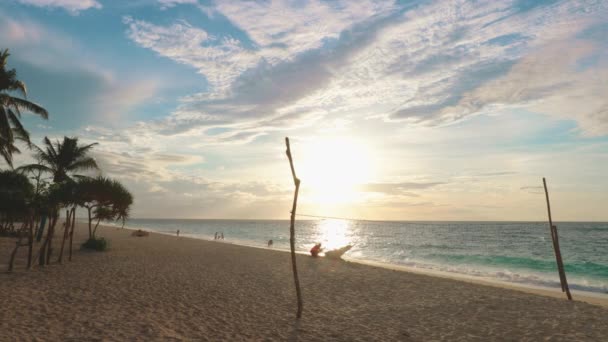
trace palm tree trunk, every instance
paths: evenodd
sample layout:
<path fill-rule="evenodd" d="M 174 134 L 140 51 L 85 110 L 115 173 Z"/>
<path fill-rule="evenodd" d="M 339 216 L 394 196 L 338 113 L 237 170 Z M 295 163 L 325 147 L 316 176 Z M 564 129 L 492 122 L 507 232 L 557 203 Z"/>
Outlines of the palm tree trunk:
<path fill-rule="evenodd" d="M 46 215 L 42 215 L 40 223 L 40 226 L 39 226 L 37 231 L 36 242 L 41 242 L 43 236 L 45 224 L 47 220 L 47 216 Z"/>
<path fill-rule="evenodd" d="M 70 209 L 66 209 L 66 219 L 64 225 L 64 232 L 59 255 L 58 259 L 58 263 L 61 264 L 62 262 L 64 249 L 65 245 L 65 241 L 67 240 L 68 236 L 68 232 L 70 228 L 71 218 L 71 213 Z"/>
<path fill-rule="evenodd" d="M 46 264 L 50 264 L 50 262 L 53 250 L 52 245 L 53 240 L 55 231 L 56 224 L 58 220 L 59 215 L 59 211 L 57 210 L 54 215 L 52 225 L 53 226 L 49 226 L 48 235 L 49 236 L 47 249 Z"/>
<path fill-rule="evenodd" d="M 34 221 L 30 221 L 30 223 L 28 231 L 28 254 L 27 269 L 31 269 L 32 263 L 33 250 L 34 240 L 34 227 L 38 224 Z M 32 218 L 29 219 L 32 220 Z"/>
<path fill-rule="evenodd" d="M 100 222 L 100 217 L 97 221 L 97 222 L 93 231 L 93 237 L 94 239 L 96 235 L 96 231 L 98 227 Z"/>
<path fill-rule="evenodd" d="M 72 253 L 73 239 L 75 224 L 75 215 L 76 207 L 75 205 L 72 209 L 72 219 L 70 232 L 69 237 L 69 254 L 68 261 L 71 261 L 72 259 Z"/>
<path fill-rule="evenodd" d="M 15 244 L 15 246 L 11 254 L 9 262 L 8 271 L 8 272 L 12 272 L 14 265 L 14 260 L 16 256 L 17 252 L 19 248 L 22 244 L 21 243 L 24 236 L 24 232 L 26 227 L 29 223 L 30 222 L 26 222 L 26 224 L 25 222 L 19 231 L 18 230 L 19 237 Z"/>
<path fill-rule="evenodd" d="M 91 238 L 93 237 L 92 226 L 91 209 L 91 207 L 87 207 L 88 213 L 88 224 L 89 234 L 89 238 Z"/>
<path fill-rule="evenodd" d="M 39 265 L 42 266 L 48 264 L 47 256 L 49 255 L 48 250 L 50 248 L 49 244 L 52 234 L 52 232 L 56 223 L 57 217 L 56 213 L 55 215 L 50 216 L 49 221 L 47 233 L 46 237 L 43 242 L 39 252 Z"/>

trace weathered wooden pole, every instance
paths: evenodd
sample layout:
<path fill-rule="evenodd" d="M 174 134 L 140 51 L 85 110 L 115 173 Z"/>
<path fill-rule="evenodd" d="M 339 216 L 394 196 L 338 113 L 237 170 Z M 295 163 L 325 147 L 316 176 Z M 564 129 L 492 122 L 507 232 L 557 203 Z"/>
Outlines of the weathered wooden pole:
<path fill-rule="evenodd" d="M 551 233 L 556 261 L 558 267 L 558 271 L 560 279 L 560 283 L 562 288 L 562 292 L 566 292 L 568 300 L 572 300 L 572 298 L 567 281 L 560 250 L 558 237 L 557 230 L 557 226 L 553 225 L 549 197 L 548 190 L 545 177 L 543 178 L 543 182 L 546 198 L 548 213 L 549 226 Z"/>
<path fill-rule="evenodd" d="M 287 137 L 285 138 L 286 148 L 286 153 L 289 160 L 292 175 L 295 187 L 294 197 L 293 202 L 291 213 L 290 222 L 290 243 L 292 266 L 297 297 L 297 313 L 296 315 L 297 319 L 300 319 L 302 314 L 303 308 L 303 303 L 301 295 L 301 291 L 299 281 L 296 262 L 295 243 L 295 219 L 299 189 L 300 185 L 300 179 L 297 178 L 295 170 L 293 163 L 293 160 L 290 148 L 289 138 Z"/>

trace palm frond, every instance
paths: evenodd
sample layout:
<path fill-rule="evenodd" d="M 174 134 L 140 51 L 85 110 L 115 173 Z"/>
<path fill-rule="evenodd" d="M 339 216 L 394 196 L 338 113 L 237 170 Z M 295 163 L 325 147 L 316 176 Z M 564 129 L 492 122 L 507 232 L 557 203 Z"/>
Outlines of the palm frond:
<path fill-rule="evenodd" d="M 80 147 L 79 149 L 78 147 L 78 153 L 79 155 L 83 155 L 87 153 L 91 148 L 97 145 L 99 145 L 100 144 L 96 142 L 94 143 Z"/>
<path fill-rule="evenodd" d="M 18 134 L 15 134 L 20 137 L 23 141 L 27 143 L 29 148 L 31 148 L 31 142 L 29 137 L 29 133 L 25 129 L 21 123 L 19 119 L 11 109 L 9 109 L 5 112 L 7 112 L 9 121 L 12 123 L 14 132 Z"/>
<path fill-rule="evenodd" d="M 48 137 L 46 135 L 45 137 L 43 140 L 43 141 L 47 148 L 47 153 L 48 153 L 50 157 L 55 158 L 57 157 L 57 152 L 54 147 L 52 143 Z"/>
<path fill-rule="evenodd" d="M 53 173 L 52 169 L 44 165 L 38 164 L 30 164 L 22 166 L 21 166 L 16 169 L 17 171 L 22 172 L 30 172 L 39 171 L 44 172 Z"/>
<path fill-rule="evenodd" d="M 12 153 L 11 155 L 9 148 L 8 150 L 8 145 L 2 144 L 0 144 L 0 154 L 11 169 L 13 168 L 12 159 Z"/>
<path fill-rule="evenodd" d="M 25 110 L 38 115 L 45 119 L 48 119 L 48 112 L 42 107 L 34 103 L 27 100 L 22 99 L 15 97 L 8 96 L 8 98 L 4 100 L 8 102 L 4 104 L 17 110 Z"/>
<path fill-rule="evenodd" d="M 94 169 L 99 169 L 99 168 L 94 158 L 89 157 L 85 157 L 69 165 L 68 170 L 71 171 L 81 170 Z"/>
<path fill-rule="evenodd" d="M 11 127 L 8 118 L 8 114 L 5 108 L 6 107 L 0 106 L 0 136 L 3 140 L 5 144 L 10 145 L 14 141 Z"/>

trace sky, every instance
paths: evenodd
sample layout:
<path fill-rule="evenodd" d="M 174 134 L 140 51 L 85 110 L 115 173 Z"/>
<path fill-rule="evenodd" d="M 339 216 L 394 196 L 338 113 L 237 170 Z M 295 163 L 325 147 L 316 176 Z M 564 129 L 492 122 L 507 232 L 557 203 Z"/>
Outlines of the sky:
<path fill-rule="evenodd" d="M 370 1 L 338 1 L 70 0 L 1 0 L 0 5 L 0 48 L 10 48 L 9 64 L 28 87 L 28 98 L 49 110 L 49 121 L 25 114 L 23 122 L 37 144 L 47 137 L 77 136 L 84 143 L 99 142 L 93 153 L 105 176 L 120 179 L 136 198 L 131 216 L 142 218 L 197 218 L 288 219 L 294 188 L 283 138 L 290 137 L 296 172 L 302 181 L 297 212 L 302 214 L 381 220 L 546 220 L 542 176 L 548 181 L 555 220 L 607 221 L 608 213 L 608 1 Z M 16 166 L 33 161 L 26 148 L 15 160 Z"/>

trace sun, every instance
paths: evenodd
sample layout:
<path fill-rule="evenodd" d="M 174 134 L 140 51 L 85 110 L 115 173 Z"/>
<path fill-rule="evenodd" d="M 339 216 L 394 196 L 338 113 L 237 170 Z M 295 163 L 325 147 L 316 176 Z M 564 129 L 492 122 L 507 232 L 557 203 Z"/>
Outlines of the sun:
<path fill-rule="evenodd" d="M 353 202 L 358 198 L 357 187 L 361 184 L 368 182 L 372 174 L 373 165 L 367 145 L 360 141 L 350 138 L 322 138 L 303 144 L 302 158 L 298 175 L 302 182 L 302 191 L 312 200 L 320 204 L 337 204 Z"/>

